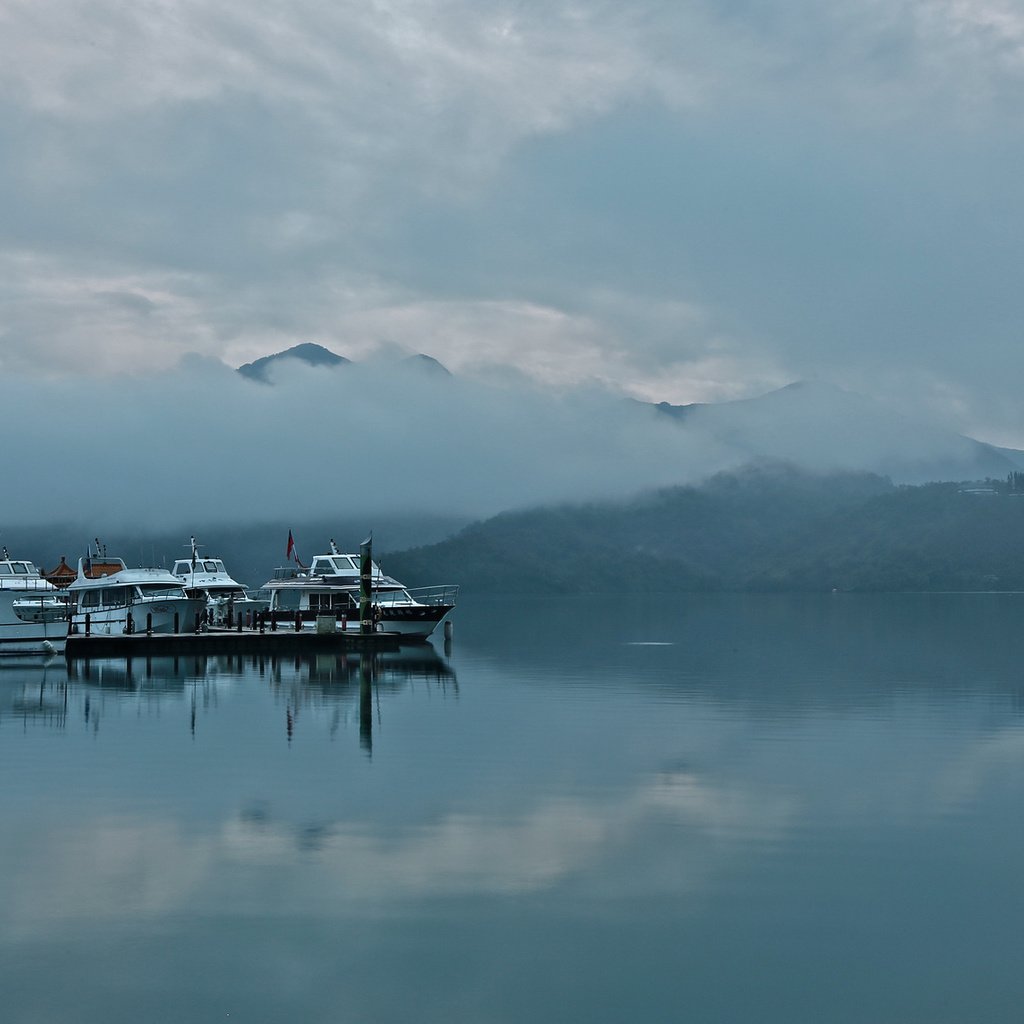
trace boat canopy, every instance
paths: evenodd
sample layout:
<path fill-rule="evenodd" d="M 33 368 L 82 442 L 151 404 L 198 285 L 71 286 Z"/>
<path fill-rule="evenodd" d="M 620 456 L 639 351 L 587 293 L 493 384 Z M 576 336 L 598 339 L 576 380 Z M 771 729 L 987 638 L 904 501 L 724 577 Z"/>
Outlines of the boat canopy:
<path fill-rule="evenodd" d="M 25 561 L 2 561 L 0 564 L 0 576 L 38 576 L 39 574 L 37 569 L 33 563 Z"/>
<path fill-rule="evenodd" d="M 315 556 L 310 571 L 314 575 L 351 575 L 358 572 L 358 567 L 351 556 L 339 554 L 335 555 L 329 555 Z"/>
<path fill-rule="evenodd" d="M 226 573 L 226 567 L 221 559 L 197 559 L 195 563 L 194 568 L 190 559 L 180 559 L 175 562 L 173 574 L 179 576 L 194 573 Z"/>

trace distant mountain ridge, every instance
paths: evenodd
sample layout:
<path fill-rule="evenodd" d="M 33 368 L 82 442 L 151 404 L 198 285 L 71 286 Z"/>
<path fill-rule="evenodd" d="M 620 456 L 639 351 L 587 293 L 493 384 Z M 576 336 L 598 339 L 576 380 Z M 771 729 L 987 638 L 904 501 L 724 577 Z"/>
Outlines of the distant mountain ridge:
<path fill-rule="evenodd" d="M 272 383 L 272 372 L 275 367 L 290 361 L 303 363 L 309 366 L 333 369 L 342 366 L 354 365 L 351 360 L 315 343 L 301 343 L 280 352 L 270 354 L 238 367 L 237 372 L 247 378 L 268 384 Z M 429 374 L 438 378 L 448 378 L 452 376 L 449 370 L 433 357 L 420 353 L 403 358 L 400 364 Z"/>
<path fill-rule="evenodd" d="M 451 579 L 469 592 L 499 594 L 607 593 L 619 601 L 629 594 L 689 591 L 1015 591 L 1024 589 L 1024 496 L 1006 483 L 983 493 L 951 483 L 897 486 L 885 478 L 866 473 L 811 473 L 787 464 L 762 463 L 712 477 L 701 485 L 667 488 L 624 501 L 566 505 L 509 512 L 469 526 L 445 541 L 388 556 L 388 571 L 413 586 Z"/>
<path fill-rule="evenodd" d="M 820 472 L 844 471 L 877 473 L 900 483 L 918 484 L 934 481 L 955 481 L 1005 478 L 1010 472 L 1024 468 L 1024 453 L 988 444 L 903 414 L 871 398 L 829 384 L 800 381 L 754 398 L 711 404 L 672 405 L 664 402 L 653 405 L 659 414 L 676 421 L 683 430 L 693 432 L 735 454 L 737 464 L 763 458 L 787 461 Z"/>
<path fill-rule="evenodd" d="M 715 453 L 718 469 L 732 469 L 758 459 L 785 461 L 816 472 L 871 472 L 900 483 L 917 484 L 929 482 L 999 479 L 1024 468 L 1024 452 L 995 446 L 905 414 L 867 396 L 817 381 L 798 381 L 754 398 L 713 403 L 636 403 L 675 423 L 703 451 Z M 290 360 L 330 369 L 352 365 L 352 361 L 316 343 L 304 343 L 238 367 L 238 372 L 252 380 L 271 385 L 274 368 Z M 451 380 L 452 373 L 433 357 L 421 353 L 398 360 L 395 365 L 422 373 L 426 379 Z"/>

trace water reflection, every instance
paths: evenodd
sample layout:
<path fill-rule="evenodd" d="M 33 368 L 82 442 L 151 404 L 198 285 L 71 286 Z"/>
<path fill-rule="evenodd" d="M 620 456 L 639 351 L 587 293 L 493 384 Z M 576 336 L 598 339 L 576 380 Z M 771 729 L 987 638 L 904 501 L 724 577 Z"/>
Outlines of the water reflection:
<path fill-rule="evenodd" d="M 382 697 L 397 694 L 411 685 L 421 684 L 438 689 L 443 695 L 459 696 L 457 675 L 448 658 L 441 657 L 429 643 L 390 652 L 321 654 L 302 654 L 285 657 L 253 655 L 78 659 L 67 662 L 61 657 L 49 658 L 5 659 L 0 662 L 0 723 L 15 719 L 25 724 L 63 730 L 71 713 L 97 731 L 108 699 L 122 705 L 129 700 L 152 708 L 164 703 L 190 702 L 189 726 L 194 735 L 201 716 L 219 708 L 221 692 L 256 682 L 266 687 L 284 710 L 285 733 L 289 742 L 295 737 L 299 717 L 330 715 L 332 737 L 346 713 L 354 706 L 358 715 L 360 744 L 367 753 L 372 753 L 374 718 L 380 719 Z"/>
<path fill-rule="evenodd" d="M 67 680 L 67 667 L 63 657 L 7 658 L 0 659 L 0 723 L 16 719 L 26 727 L 62 728 L 65 724 L 68 707 Z"/>
<path fill-rule="evenodd" d="M 359 1020 L 677 1020 L 682 1006 L 700 1021 L 1007 1020 L 1019 1001 L 1019 866 L 1024 853 L 1024 725 L 1019 698 L 1024 671 L 1014 643 L 1019 601 L 846 600 L 694 599 L 634 610 L 580 602 L 464 611 L 454 662 L 425 647 L 379 657 L 233 658 L 0 666 L 0 768 L 19 783 L 0 789 L 0 819 L 13 824 L 0 848 L 0 937 L 5 1020 L 329 1020 L 343 1004 Z M 986 986 L 963 985 L 968 970 Z"/>

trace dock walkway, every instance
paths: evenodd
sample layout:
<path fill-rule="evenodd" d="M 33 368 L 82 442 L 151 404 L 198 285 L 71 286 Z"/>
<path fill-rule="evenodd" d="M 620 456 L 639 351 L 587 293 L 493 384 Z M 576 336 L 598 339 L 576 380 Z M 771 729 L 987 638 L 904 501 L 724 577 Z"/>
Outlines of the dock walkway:
<path fill-rule="evenodd" d="M 206 655 L 264 653 L 282 654 L 323 653 L 354 651 L 394 651 L 400 647 L 400 634 L 391 632 L 375 632 L 371 633 L 298 631 L 282 629 L 261 631 L 257 629 L 232 630 L 212 628 L 198 633 L 160 634 L 137 633 L 129 635 L 72 634 L 67 637 L 64 651 L 67 659 L 147 656 Z"/>

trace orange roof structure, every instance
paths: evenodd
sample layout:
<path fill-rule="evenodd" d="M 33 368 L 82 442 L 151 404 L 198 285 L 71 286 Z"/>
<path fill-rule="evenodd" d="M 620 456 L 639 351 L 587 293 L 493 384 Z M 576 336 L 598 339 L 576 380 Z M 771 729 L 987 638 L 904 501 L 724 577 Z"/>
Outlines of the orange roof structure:
<path fill-rule="evenodd" d="M 66 561 L 66 557 L 62 555 L 59 565 L 49 572 L 43 572 L 43 577 L 51 583 L 60 588 L 67 588 L 76 577 L 76 571 L 69 566 Z"/>

